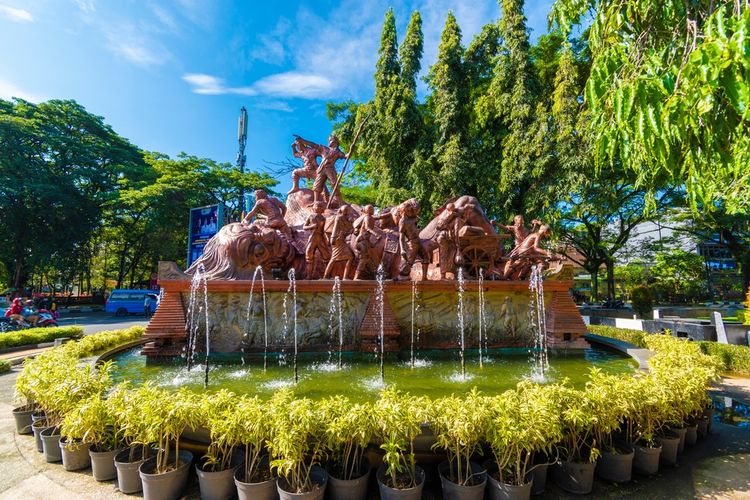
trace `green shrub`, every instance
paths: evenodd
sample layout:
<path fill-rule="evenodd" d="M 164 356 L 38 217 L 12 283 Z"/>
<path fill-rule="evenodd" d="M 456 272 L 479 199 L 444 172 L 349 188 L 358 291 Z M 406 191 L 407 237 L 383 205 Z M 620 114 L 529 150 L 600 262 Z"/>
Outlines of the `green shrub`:
<path fill-rule="evenodd" d="M 631 296 L 631 301 L 634 311 L 642 318 L 647 317 L 653 308 L 653 295 L 651 290 L 647 285 L 635 287 L 632 291 Z"/>
<path fill-rule="evenodd" d="M 697 343 L 699 344 L 702 352 L 710 355 L 718 359 L 722 364 L 724 370 L 741 374 L 750 374 L 750 347 L 741 345 L 723 344 L 707 341 L 702 341 Z"/>
<path fill-rule="evenodd" d="M 591 333 L 602 336 L 613 338 L 627 342 L 641 348 L 645 348 L 646 344 L 644 338 L 648 333 L 642 331 L 619 328 L 601 325 L 589 325 L 588 329 Z"/>
<path fill-rule="evenodd" d="M 0 360 L 0 374 L 5 373 L 11 371 L 11 363 L 5 360 Z"/>
<path fill-rule="evenodd" d="M 66 337 L 75 338 L 80 337 L 83 333 L 83 328 L 79 326 L 66 326 L 62 327 L 40 328 L 34 328 L 0 334 L 0 349 L 20 346 L 33 345 L 53 341 L 58 338 L 62 338 Z"/>

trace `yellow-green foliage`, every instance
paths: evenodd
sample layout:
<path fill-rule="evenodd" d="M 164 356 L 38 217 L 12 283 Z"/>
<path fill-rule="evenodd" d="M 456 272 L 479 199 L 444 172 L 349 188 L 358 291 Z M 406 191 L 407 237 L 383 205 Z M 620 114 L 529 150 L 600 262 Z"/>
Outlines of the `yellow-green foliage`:
<path fill-rule="evenodd" d="M 111 388 L 108 364 L 74 369 L 79 357 L 138 336 L 139 330 L 94 335 L 47 352 L 26 363 L 17 383 L 17 391 L 62 423 L 67 437 L 99 444 L 121 442 L 157 447 L 158 472 L 172 468 L 167 451 L 179 449 L 179 435 L 187 428 L 203 425 L 210 431 L 212 440 L 206 459 L 216 469 L 228 468 L 233 448 L 246 446 L 246 480 L 267 475 L 260 467 L 262 452 L 269 450 L 271 465 L 295 493 L 312 489 L 310 470 L 327 458 L 337 462 L 341 475 L 352 477 L 358 472 L 365 446 L 375 438 L 383 451 L 389 485 L 405 489 L 416 484 L 414 442 L 427 426 L 433 430 L 439 447 L 464 466 L 484 443 L 491 447 L 502 481 L 520 484 L 526 479 L 534 453 L 540 452 L 568 460 L 595 461 L 601 450 L 611 449 L 613 432 L 622 432 L 628 441 L 652 443 L 662 428 L 671 425 L 681 426 L 699 417 L 708 401 L 706 390 L 722 366 L 717 357 L 704 354 L 699 344 L 665 335 L 647 335 L 642 340 L 654 352 L 648 373 L 608 375 L 592 368 L 585 390 L 574 389 L 566 382 L 541 385 L 526 381 L 498 396 L 486 397 L 474 391 L 463 397 L 454 396 L 432 400 L 386 389 L 373 404 L 354 404 L 342 396 L 316 401 L 295 397 L 290 390 L 279 391 L 268 401 L 224 391 L 206 397 L 183 390 L 169 392 L 147 383 L 135 388 L 126 383 Z M 456 482 L 466 481 L 466 471 L 456 472 Z"/>
<path fill-rule="evenodd" d="M 11 363 L 5 360 L 0 360 L 0 374 L 5 373 L 11 371 Z"/>
<path fill-rule="evenodd" d="M 4 333 L 0 335 L 0 349 L 30 345 L 35 345 L 42 343 L 50 342 L 58 338 L 62 338 L 66 337 L 75 338 L 80 337 L 83 333 L 83 328 L 79 326 L 63 326 L 65 327 L 35 328 Z"/>
<path fill-rule="evenodd" d="M 644 337 L 649 334 L 643 331 L 626 329 L 600 325 L 590 325 L 586 328 L 592 333 L 597 335 L 604 336 L 621 340 L 642 348 L 646 348 Z"/>
<path fill-rule="evenodd" d="M 702 352 L 720 360 L 722 365 L 723 370 L 740 374 L 750 374 L 750 347 L 741 345 L 727 344 L 721 344 L 714 342 L 698 342 Z"/>

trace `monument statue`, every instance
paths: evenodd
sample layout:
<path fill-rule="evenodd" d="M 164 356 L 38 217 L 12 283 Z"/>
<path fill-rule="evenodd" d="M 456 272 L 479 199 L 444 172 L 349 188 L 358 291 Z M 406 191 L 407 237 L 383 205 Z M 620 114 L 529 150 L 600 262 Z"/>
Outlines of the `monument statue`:
<path fill-rule="evenodd" d="M 372 255 L 372 250 L 374 246 L 373 240 L 380 240 L 381 234 L 375 224 L 374 209 L 372 205 L 366 205 L 362 210 L 362 214 L 354 222 L 353 227 L 356 233 L 355 246 L 355 252 L 358 262 L 355 272 L 354 280 L 374 278 L 376 268 L 374 259 Z"/>
<path fill-rule="evenodd" d="M 544 249 L 540 246 L 542 239 L 548 237 L 550 233 L 550 229 L 548 225 L 542 224 L 537 230 L 528 234 L 522 242 L 511 251 L 505 264 L 502 275 L 503 279 L 523 279 L 527 277 L 533 265 L 538 264 L 546 265 L 546 262 L 553 257 L 551 253 Z"/>
<path fill-rule="evenodd" d="M 420 232 L 416 222 L 420 212 L 420 207 L 419 202 L 413 198 L 404 202 L 397 208 L 396 212 L 398 220 L 399 242 L 399 246 L 401 257 L 401 264 L 399 268 L 399 276 L 404 277 L 408 277 L 415 261 L 418 260 L 422 263 L 422 280 L 427 280 L 427 271 L 430 260 L 430 256 L 422 244 L 420 237 Z"/>
<path fill-rule="evenodd" d="M 260 226 L 278 230 L 290 241 L 292 241 L 292 233 L 284 217 L 286 210 L 286 206 L 279 200 L 274 197 L 269 196 L 264 190 L 259 189 L 254 192 L 255 198 L 255 204 L 249 213 L 243 218 L 242 223 L 249 224 L 253 217 L 260 215 L 263 219 L 256 220 L 255 224 Z"/>
<path fill-rule="evenodd" d="M 291 194 L 300 190 L 298 181 L 302 178 L 311 179 L 315 180 L 319 166 L 317 159 L 320 155 L 320 151 L 317 145 L 312 145 L 297 135 L 291 146 L 293 156 L 303 161 L 303 167 L 298 169 L 294 169 L 292 173 L 292 187 L 287 194 Z"/>
<path fill-rule="evenodd" d="M 346 156 L 339 147 L 339 139 L 332 133 L 329 137 L 327 146 L 322 145 L 297 137 L 300 144 L 313 149 L 321 159 L 316 171 L 313 187 L 314 198 L 313 203 L 320 201 L 324 199 L 324 191 L 326 187 L 326 180 L 331 184 L 331 192 L 330 196 L 334 198 L 338 197 L 337 176 L 335 165 L 337 160 L 346 158 Z"/>
<path fill-rule="evenodd" d="M 325 210 L 325 205 L 321 200 L 313 203 L 313 209 L 314 213 L 310 215 L 303 226 L 303 229 L 310 232 L 305 249 L 305 258 L 306 266 L 305 279 L 314 279 L 316 263 L 316 256 L 319 255 L 323 262 L 326 262 L 331 256 L 326 237 L 325 228 L 326 219 L 323 214 Z"/>
<path fill-rule="evenodd" d="M 323 277 L 325 279 L 329 278 L 332 270 L 335 263 L 345 261 L 345 268 L 343 274 L 342 279 L 349 279 L 349 272 L 355 256 L 346 239 L 355 231 L 353 225 L 349 218 L 351 209 L 349 205 L 342 205 L 338 210 L 331 235 L 330 240 L 332 250 L 330 259 L 326 267 Z"/>
<path fill-rule="evenodd" d="M 456 264 L 462 263 L 462 258 L 458 251 L 459 247 L 458 235 L 459 229 L 458 222 L 465 220 L 467 211 L 475 209 L 475 205 L 469 204 L 457 208 L 454 203 L 448 203 L 443 211 L 437 216 L 437 240 L 439 255 L 440 278 L 445 279 L 448 272 L 454 273 Z"/>

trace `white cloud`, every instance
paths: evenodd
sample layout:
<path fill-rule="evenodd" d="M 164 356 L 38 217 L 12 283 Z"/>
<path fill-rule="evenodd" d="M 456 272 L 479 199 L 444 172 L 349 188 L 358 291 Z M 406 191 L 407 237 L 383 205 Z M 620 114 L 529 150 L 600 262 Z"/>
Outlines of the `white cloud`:
<path fill-rule="evenodd" d="M 4 80 L 0 80 L 0 98 L 7 99 L 12 99 L 10 98 L 15 97 L 32 102 L 37 103 L 47 100 L 47 98 L 41 95 L 23 90 L 12 83 Z"/>
<path fill-rule="evenodd" d="M 207 74 L 196 73 L 183 75 L 182 79 L 191 85 L 193 93 L 208 95 L 237 94 L 251 96 L 256 95 L 257 91 L 250 87 L 227 87 L 223 79 Z"/>
<path fill-rule="evenodd" d="M 145 67 L 162 64 L 169 56 L 168 51 L 159 43 L 154 41 L 143 34 L 140 30 L 133 26 L 124 25 L 122 26 L 110 26 L 105 29 L 105 35 L 107 39 L 106 47 L 115 54 L 139 66 Z"/>
<path fill-rule="evenodd" d="M 0 4 L 0 15 L 14 22 L 31 22 L 34 20 L 33 16 L 29 11 L 22 9 Z"/>
<path fill-rule="evenodd" d="M 271 100 L 265 100 L 257 102 L 254 106 L 255 108 L 269 110 L 287 112 L 294 112 L 293 108 L 287 103 L 283 101 Z"/>
<path fill-rule="evenodd" d="M 254 60 L 259 60 L 269 64 L 280 65 L 286 61 L 286 52 L 284 44 L 286 36 L 292 27 L 292 23 L 286 18 L 282 17 L 278 21 L 274 30 L 270 33 L 257 35 L 261 46 L 255 48 L 250 51 L 250 58 Z"/>
<path fill-rule="evenodd" d="M 95 0 L 71 0 L 84 14 L 89 14 L 93 13 L 96 9 L 96 4 Z"/>
<path fill-rule="evenodd" d="M 270 75 L 259 80 L 251 87 L 256 88 L 259 93 L 266 95 L 280 97 L 296 97 L 309 99 L 334 97 L 338 85 L 325 76 L 312 73 L 303 73 L 292 71 Z"/>

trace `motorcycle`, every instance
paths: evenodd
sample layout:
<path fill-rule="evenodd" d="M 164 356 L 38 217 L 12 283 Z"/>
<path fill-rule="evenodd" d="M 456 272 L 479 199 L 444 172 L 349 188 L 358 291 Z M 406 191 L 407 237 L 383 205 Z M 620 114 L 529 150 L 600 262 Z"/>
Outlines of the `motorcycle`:
<path fill-rule="evenodd" d="M 51 312 L 45 309 L 40 309 L 24 316 L 23 320 L 13 319 L 5 318 L 7 317 L 0 318 L 0 332 L 6 332 L 34 328 L 57 327 L 58 323 Z"/>

